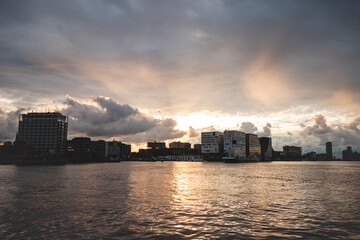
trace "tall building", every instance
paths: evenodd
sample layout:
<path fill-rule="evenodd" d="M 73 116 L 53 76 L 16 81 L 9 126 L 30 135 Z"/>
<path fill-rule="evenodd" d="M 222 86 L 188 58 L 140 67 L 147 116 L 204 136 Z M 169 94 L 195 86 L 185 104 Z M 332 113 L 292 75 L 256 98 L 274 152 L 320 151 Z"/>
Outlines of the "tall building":
<path fill-rule="evenodd" d="M 285 146 L 283 147 L 284 153 L 284 155 L 287 160 L 297 160 L 301 159 L 302 155 L 302 149 L 301 147 L 291 146 Z"/>
<path fill-rule="evenodd" d="M 261 154 L 261 149 L 259 141 L 258 136 L 254 134 L 246 134 L 246 156 L 249 157 L 260 156 Z"/>
<path fill-rule="evenodd" d="M 328 160 L 332 160 L 333 158 L 332 146 L 332 142 L 326 142 L 326 152 L 328 159 Z"/>
<path fill-rule="evenodd" d="M 232 130 L 234 131 L 225 131 L 224 134 L 224 154 L 229 157 L 239 158 L 243 158 L 246 157 L 246 150 L 245 133 L 240 131 Z"/>
<path fill-rule="evenodd" d="M 18 132 L 16 138 L 16 142 L 24 142 L 32 146 L 36 152 L 43 155 L 50 154 L 64 154 L 65 152 L 67 136 L 68 124 L 67 117 L 59 113 L 55 112 L 51 113 L 35 113 L 19 114 L 19 125 Z"/>
<path fill-rule="evenodd" d="M 267 161 L 272 160 L 273 156 L 272 139 L 268 137 L 260 137 L 259 140 L 261 148 L 261 157 L 262 161 Z"/>
<path fill-rule="evenodd" d="M 166 148 L 165 142 L 159 142 L 155 141 L 153 142 L 149 142 L 147 143 L 147 147 L 151 149 L 162 149 Z"/>
<path fill-rule="evenodd" d="M 177 141 L 179 142 L 173 142 L 169 144 L 169 148 L 178 148 L 185 149 L 189 149 L 191 148 L 191 144 L 189 143 L 183 142 Z"/>
<path fill-rule="evenodd" d="M 207 154 L 222 154 L 223 150 L 224 140 L 224 134 L 221 132 L 216 131 L 214 132 L 202 132 L 201 135 L 201 152 Z"/>

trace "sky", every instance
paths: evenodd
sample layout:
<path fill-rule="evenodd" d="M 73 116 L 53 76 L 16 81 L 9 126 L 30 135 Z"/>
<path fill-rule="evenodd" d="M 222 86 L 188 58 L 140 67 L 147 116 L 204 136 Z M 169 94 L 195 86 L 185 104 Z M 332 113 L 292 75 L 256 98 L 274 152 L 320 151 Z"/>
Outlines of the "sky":
<path fill-rule="evenodd" d="M 113 0 L 35 1 L 23 1 L 3 0 L 0 4 L 0 142 L 15 140 L 19 113 L 49 111 L 59 111 L 69 116 L 69 138 L 76 136 L 88 136 L 94 139 L 114 139 L 133 144 L 133 150 L 145 146 L 146 141 L 186 141 L 200 144 L 200 132 L 231 129 L 272 137 L 274 150 L 281 150 L 284 145 L 303 146 L 303 152 L 315 151 L 319 153 L 325 152 L 325 141 L 333 141 L 334 154 L 340 155 L 347 145 L 360 152 L 360 1 L 276 0 L 201 0 L 195 1 L 141 0 L 117 1 Z"/>

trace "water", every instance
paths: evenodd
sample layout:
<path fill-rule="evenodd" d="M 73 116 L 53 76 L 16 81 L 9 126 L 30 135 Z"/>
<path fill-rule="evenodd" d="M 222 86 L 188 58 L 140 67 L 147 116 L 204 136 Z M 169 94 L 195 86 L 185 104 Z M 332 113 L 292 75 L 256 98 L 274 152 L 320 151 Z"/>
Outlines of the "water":
<path fill-rule="evenodd" d="M 149 238 L 164 239 L 208 239 L 212 238 L 231 239 L 292 239 L 296 238 L 315 239 L 327 238 L 340 239 L 360 239 L 360 162 L 285 162 L 234 164 L 188 162 L 123 162 L 115 163 L 56 166 L 0 166 L 0 239 L 16 238 L 47 239 L 92 239 L 96 238 L 133 239 Z"/>

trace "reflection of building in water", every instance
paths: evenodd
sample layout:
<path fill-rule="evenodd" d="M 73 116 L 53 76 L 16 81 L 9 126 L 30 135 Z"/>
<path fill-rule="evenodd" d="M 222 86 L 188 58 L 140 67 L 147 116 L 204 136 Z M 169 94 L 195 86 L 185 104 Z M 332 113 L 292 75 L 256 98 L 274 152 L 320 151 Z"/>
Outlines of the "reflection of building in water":
<path fill-rule="evenodd" d="M 43 154 L 65 154 L 65 146 L 67 138 L 67 134 L 68 126 L 67 117 L 59 113 L 55 112 L 51 113 L 49 112 L 47 113 L 34 113 L 20 114 L 19 119 L 19 125 L 18 132 L 16 138 L 16 142 L 24 142 L 30 145 L 34 148 L 36 152 Z"/>
<path fill-rule="evenodd" d="M 268 137 L 260 137 L 259 140 L 261 148 L 261 157 L 262 161 L 268 161 L 272 159 L 273 157 L 272 139 Z"/>
<path fill-rule="evenodd" d="M 261 154 L 261 149 L 259 141 L 258 136 L 254 134 L 246 134 L 246 156 L 249 157 L 260 156 Z"/>
<path fill-rule="evenodd" d="M 234 130 L 230 131 L 228 131 L 228 130 L 224 132 L 224 154 L 228 157 L 240 158 L 244 158 L 246 156 L 246 152 L 245 133 L 243 132 Z"/>

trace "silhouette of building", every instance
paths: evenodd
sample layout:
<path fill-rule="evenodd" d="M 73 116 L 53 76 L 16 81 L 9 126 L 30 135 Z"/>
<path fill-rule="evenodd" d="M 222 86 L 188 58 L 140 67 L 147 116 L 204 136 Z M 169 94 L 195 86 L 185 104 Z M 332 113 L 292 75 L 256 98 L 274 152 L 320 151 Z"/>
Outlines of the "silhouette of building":
<path fill-rule="evenodd" d="M 87 137 L 76 137 L 71 140 L 67 140 L 67 157 L 70 162 L 91 162 L 104 161 L 105 157 L 105 141 L 101 140 L 97 141 L 91 141 L 91 139 Z"/>
<path fill-rule="evenodd" d="M 189 143 L 183 142 L 177 141 L 179 142 L 173 142 L 169 144 L 169 148 L 175 149 L 173 148 L 184 149 L 189 149 L 191 148 L 191 144 Z"/>
<path fill-rule="evenodd" d="M 273 156 L 272 139 L 268 137 L 260 137 L 259 140 L 261 148 L 261 160 L 264 161 L 268 161 L 272 160 Z"/>
<path fill-rule="evenodd" d="M 259 141 L 258 136 L 254 134 L 246 134 L 246 156 L 249 157 L 260 156 L 261 154 L 261 149 Z"/>
<path fill-rule="evenodd" d="M 328 160 L 332 160 L 333 158 L 332 146 L 332 142 L 326 142 L 326 152 Z"/>
<path fill-rule="evenodd" d="M 199 150 L 197 149 L 201 150 L 201 144 L 194 144 L 194 149 Z"/>
<path fill-rule="evenodd" d="M 351 147 L 349 146 L 348 145 L 347 149 L 342 152 L 342 159 L 344 160 L 351 161 L 355 161 L 355 160 L 359 161 L 360 159 L 360 153 L 359 153 L 355 151 L 354 153 Z"/>
<path fill-rule="evenodd" d="M 317 156 L 316 152 L 312 151 L 313 152 L 306 153 L 304 156 L 304 160 L 312 161 L 316 161 L 317 160 Z"/>
<path fill-rule="evenodd" d="M 67 117 L 59 113 L 55 112 L 50 113 L 35 113 L 19 114 L 19 123 L 18 132 L 16 138 L 16 142 L 24 142 L 32 146 L 37 153 L 42 155 L 53 154 L 64 154 L 66 149 L 65 143 L 66 145 L 68 126 Z"/>
<path fill-rule="evenodd" d="M 201 153 L 201 144 L 194 144 L 194 150 L 197 155 L 200 155 Z"/>
<path fill-rule="evenodd" d="M 229 157 L 240 158 L 244 158 L 246 155 L 246 150 L 245 133 L 240 131 L 233 130 L 231 131 L 225 131 L 224 134 L 224 154 Z"/>
<path fill-rule="evenodd" d="M 284 146 L 283 148 L 284 152 L 284 156 L 286 159 L 287 160 L 300 160 L 302 156 L 302 149 L 301 147 L 293 146 Z"/>
<path fill-rule="evenodd" d="M 161 142 L 153 141 L 154 142 L 149 142 L 147 143 L 147 147 L 151 149 L 162 149 L 166 148 L 165 142 Z"/>
<path fill-rule="evenodd" d="M 114 141 L 106 142 L 105 143 L 105 157 L 108 159 L 118 159 L 116 160 L 126 159 L 130 157 L 131 151 L 131 145 L 129 145 L 122 143 L 123 142 L 112 140 Z"/>

